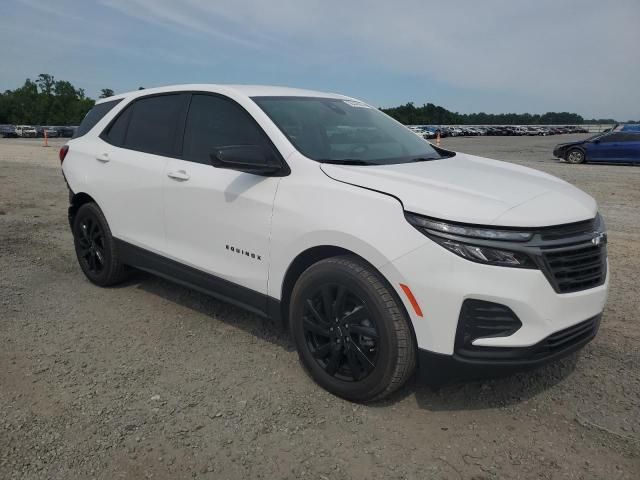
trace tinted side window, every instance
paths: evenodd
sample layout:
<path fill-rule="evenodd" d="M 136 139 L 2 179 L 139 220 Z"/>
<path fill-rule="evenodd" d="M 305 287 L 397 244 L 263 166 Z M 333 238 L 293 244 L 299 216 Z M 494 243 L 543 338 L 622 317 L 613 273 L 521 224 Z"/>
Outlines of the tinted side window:
<path fill-rule="evenodd" d="M 108 141 L 110 143 L 117 146 L 123 146 L 129 122 L 133 108 L 133 105 L 129 105 L 120 113 L 116 119 L 110 126 L 105 134 Z"/>
<path fill-rule="evenodd" d="M 126 148 L 161 155 L 176 155 L 177 151 L 176 144 L 178 125 L 182 120 L 186 99 L 186 95 L 176 94 L 149 97 L 136 100 L 132 107 L 132 111 L 123 145 Z"/>
<path fill-rule="evenodd" d="M 238 105 L 229 100 L 217 96 L 194 94 L 192 98 L 187 119 L 184 138 L 183 159 L 201 163 L 209 163 L 210 154 L 220 147 L 236 145 L 257 145 L 273 153 L 273 149 L 264 134 L 251 116 Z"/>
<path fill-rule="evenodd" d="M 88 112 L 74 133 L 73 138 L 77 138 L 82 136 L 89 132 L 101 119 L 119 103 L 123 99 L 118 99 L 110 101 L 104 102 L 96 105 Z"/>

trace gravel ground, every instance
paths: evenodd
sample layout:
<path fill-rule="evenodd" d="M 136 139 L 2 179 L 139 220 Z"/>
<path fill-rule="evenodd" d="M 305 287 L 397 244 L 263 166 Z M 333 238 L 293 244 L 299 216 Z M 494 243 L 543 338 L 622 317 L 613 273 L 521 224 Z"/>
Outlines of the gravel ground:
<path fill-rule="evenodd" d="M 141 272 L 118 288 L 101 289 L 90 284 L 77 267 L 66 217 L 67 194 L 56 155 L 60 140 L 52 140 L 53 148 L 43 148 L 37 140 L 0 140 L 0 470 L 0 478 L 104 479 L 123 478 L 284 478 L 339 479 L 407 478 L 411 479 L 574 478 L 637 479 L 640 475 L 640 356 L 639 352 L 640 168 L 627 166 L 568 165 L 551 158 L 551 145 L 574 137 L 495 137 L 443 139 L 444 147 L 511 161 L 559 175 L 597 198 L 610 231 L 611 294 L 598 337 L 580 353 L 537 371 L 498 380 L 450 386 L 437 390 L 411 384 L 386 402 L 365 406 L 345 402 L 316 387 L 302 370 L 289 337 L 249 313 Z"/>

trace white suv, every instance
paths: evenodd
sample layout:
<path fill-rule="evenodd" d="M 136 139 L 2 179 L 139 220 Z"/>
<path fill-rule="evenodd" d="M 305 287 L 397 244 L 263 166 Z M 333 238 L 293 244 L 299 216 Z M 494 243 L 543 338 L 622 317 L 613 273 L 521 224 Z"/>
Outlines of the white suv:
<path fill-rule="evenodd" d="M 560 179 L 528 168 L 436 148 L 372 106 L 346 96 L 286 88 L 254 86 L 186 85 L 136 91 L 97 102 L 59 156 L 70 191 L 69 217 L 80 267 L 91 282 L 103 286 L 121 281 L 130 267 L 145 270 L 243 307 L 290 329 L 304 367 L 321 386 L 345 399 L 365 401 L 384 397 L 405 383 L 417 369 L 419 379 L 434 384 L 482 376 L 491 376 L 541 364 L 579 349 L 596 335 L 607 295 L 608 275 L 605 228 L 593 198 Z"/>

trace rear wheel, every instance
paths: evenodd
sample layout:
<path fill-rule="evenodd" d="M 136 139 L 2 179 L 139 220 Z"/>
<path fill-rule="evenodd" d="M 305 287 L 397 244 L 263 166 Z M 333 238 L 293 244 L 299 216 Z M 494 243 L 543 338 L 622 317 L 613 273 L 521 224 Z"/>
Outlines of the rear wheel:
<path fill-rule="evenodd" d="M 100 208 L 94 203 L 86 203 L 80 207 L 75 216 L 73 223 L 74 244 L 77 258 L 81 268 L 86 277 L 93 283 L 100 286 L 109 286 L 120 282 L 126 277 L 125 266 L 120 262 L 115 243 L 107 222 Z"/>
<path fill-rule="evenodd" d="M 290 313 L 290 325 L 301 361 L 316 382 L 331 393 L 352 401 L 368 401 L 383 398 L 402 386 L 414 372 L 416 360 L 416 345 L 405 313 L 396 296 L 380 275 L 369 265 L 353 256 L 343 256 L 322 260 L 305 271 L 296 284 L 292 293 Z"/>
<path fill-rule="evenodd" d="M 579 149 L 571 149 L 567 154 L 566 159 L 568 163 L 575 164 L 580 164 L 585 162 L 585 155 L 583 151 Z"/>

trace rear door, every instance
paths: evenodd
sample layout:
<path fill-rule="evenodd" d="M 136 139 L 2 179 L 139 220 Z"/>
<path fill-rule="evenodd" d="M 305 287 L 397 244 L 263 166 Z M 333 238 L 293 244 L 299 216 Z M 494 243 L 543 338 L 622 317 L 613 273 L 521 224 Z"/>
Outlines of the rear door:
<path fill-rule="evenodd" d="M 269 264 L 269 243 L 273 203 L 280 178 L 260 176 L 211 166 L 210 156 L 217 148 L 235 145 L 257 145 L 270 155 L 279 156 L 269 139 L 256 122 L 239 104 L 222 95 L 194 93 L 191 100 L 185 127 L 182 159 L 169 159 L 164 178 L 164 210 L 168 253 L 173 259 L 214 276 L 223 281 L 211 286 L 218 289 L 229 288 L 235 297 L 246 295 L 244 303 L 263 311 L 266 297 L 254 293 L 266 294 Z M 238 289 L 238 284 L 250 290 Z"/>
<path fill-rule="evenodd" d="M 187 94 L 173 93 L 139 98 L 123 109 L 102 135 L 101 149 L 96 153 L 95 161 L 97 165 L 96 178 L 93 182 L 100 190 L 98 201 L 106 216 L 114 236 L 131 244 L 156 252 L 163 252 L 165 248 L 165 239 L 162 197 L 163 177 L 169 157 L 176 155 L 179 149 L 180 136 L 178 132 L 183 124 L 188 98 Z"/>

